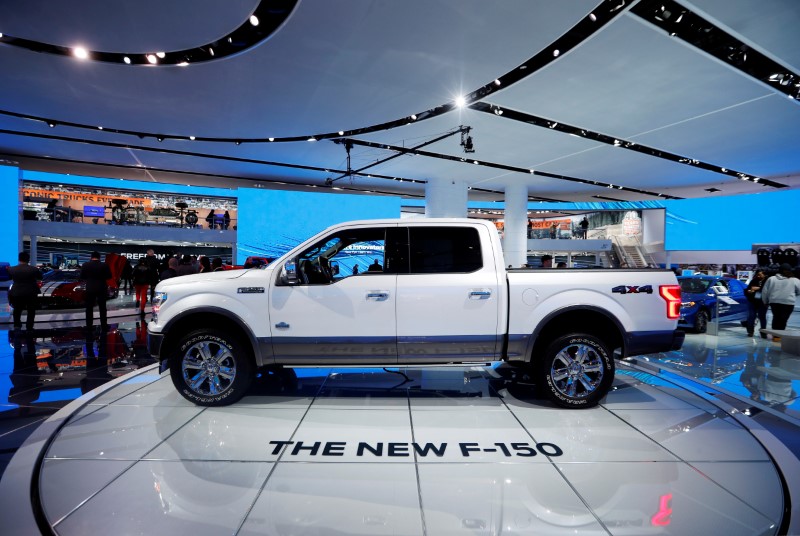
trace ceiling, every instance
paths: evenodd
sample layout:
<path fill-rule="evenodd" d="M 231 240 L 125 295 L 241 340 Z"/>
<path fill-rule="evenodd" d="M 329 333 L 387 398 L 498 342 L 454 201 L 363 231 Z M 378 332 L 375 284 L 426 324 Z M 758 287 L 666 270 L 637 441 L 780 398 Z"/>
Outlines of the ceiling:
<path fill-rule="evenodd" d="M 104 0 L 0 2 L 4 16 L 0 26 L 0 158 L 26 169 L 226 188 L 253 187 L 325 188 L 423 197 L 426 181 L 455 180 L 468 184 L 471 200 L 502 200 L 506 184 L 525 183 L 532 200 L 584 201 L 683 198 L 753 193 L 800 187 L 800 103 L 795 98 L 800 87 L 800 3 L 795 0 L 685 0 L 675 1 L 587 0 L 406 0 L 399 2 L 369 0 L 176 0 L 110 4 Z M 227 37 L 248 29 L 250 14 L 285 11 L 275 31 L 229 52 L 203 57 L 212 45 L 223 51 Z M 194 50 L 188 66 L 97 61 L 101 52 L 133 55 Z M 91 57 L 83 60 L 70 55 L 73 47 L 84 46 Z M 454 105 L 457 96 L 467 96 L 464 108 Z M 469 135 L 475 152 L 463 151 Z"/>

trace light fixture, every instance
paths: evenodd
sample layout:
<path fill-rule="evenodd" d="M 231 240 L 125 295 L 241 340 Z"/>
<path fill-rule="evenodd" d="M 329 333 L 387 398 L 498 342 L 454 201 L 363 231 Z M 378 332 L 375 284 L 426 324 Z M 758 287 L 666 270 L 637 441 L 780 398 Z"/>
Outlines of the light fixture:
<path fill-rule="evenodd" d="M 179 66 L 184 67 L 189 65 L 189 62 L 187 61 L 183 61 L 177 64 L 177 66 Z"/>
<path fill-rule="evenodd" d="M 499 79 L 495 79 L 494 82 L 494 83 L 496 86 L 500 86 L 501 85 L 501 81 Z"/>
<path fill-rule="evenodd" d="M 48 121 L 48 123 L 47 123 L 50 128 L 54 128 L 56 125 L 57 124 L 53 121 Z"/>
<path fill-rule="evenodd" d="M 412 114 L 410 117 L 412 121 L 416 121 L 417 117 L 417 115 L 416 114 Z"/>
<path fill-rule="evenodd" d="M 157 64 L 158 61 L 156 56 L 152 54 L 148 54 L 146 57 L 148 62 L 151 64 Z"/>
<path fill-rule="evenodd" d="M 188 137 L 190 138 L 189 139 L 193 141 L 197 138 L 196 137 L 192 135 Z"/>
<path fill-rule="evenodd" d="M 102 126 L 98 126 L 97 129 L 99 130 L 103 130 L 103 127 Z"/>
<path fill-rule="evenodd" d="M 235 143 L 235 145 L 239 146 L 242 143 L 241 140 L 236 140 Z"/>
<path fill-rule="evenodd" d="M 560 51 L 558 49 L 554 49 L 556 50 L 553 50 L 553 57 L 558 57 L 560 55 Z"/>
<path fill-rule="evenodd" d="M 209 47 L 208 50 L 209 54 L 213 57 L 215 53 L 214 52 L 213 48 L 211 47 Z"/>
<path fill-rule="evenodd" d="M 157 52 L 156 55 L 159 59 L 163 59 L 165 57 L 165 53 L 163 52 Z"/>
<path fill-rule="evenodd" d="M 268 141 L 273 142 L 275 138 L 274 137 L 270 137 L 269 139 L 268 137 Z"/>
<path fill-rule="evenodd" d="M 344 135 L 344 131 L 341 130 L 337 133 L 341 136 L 343 136 Z"/>
<path fill-rule="evenodd" d="M 87 50 L 83 47 L 74 47 L 73 52 L 74 56 L 79 59 L 83 60 L 88 59 L 89 55 Z"/>
<path fill-rule="evenodd" d="M 129 65 L 130 63 L 131 65 L 131 60 L 128 56 L 124 56 L 123 59 L 124 63 Z"/>
<path fill-rule="evenodd" d="M 311 142 L 315 142 L 318 140 L 313 136 L 309 138 L 308 139 L 307 141 Z"/>
<path fill-rule="evenodd" d="M 456 97 L 454 101 L 455 105 L 459 108 L 464 108 L 466 105 L 466 100 L 464 96 L 460 95 Z"/>
<path fill-rule="evenodd" d="M 257 16 L 256 15 L 252 15 L 249 17 L 249 21 L 252 26 L 258 26 L 259 24 L 259 20 Z"/>
<path fill-rule="evenodd" d="M 162 142 L 164 141 L 164 137 L 162 136 L 157 136 L 156 138 L 158 142 Z"/>
<path fill-rule="evenodd" d="M 589 15 L 589 19 L 593 22 L 596 22 L 597 18 L 595 14 L 594 13 L 590 13 Z"/>

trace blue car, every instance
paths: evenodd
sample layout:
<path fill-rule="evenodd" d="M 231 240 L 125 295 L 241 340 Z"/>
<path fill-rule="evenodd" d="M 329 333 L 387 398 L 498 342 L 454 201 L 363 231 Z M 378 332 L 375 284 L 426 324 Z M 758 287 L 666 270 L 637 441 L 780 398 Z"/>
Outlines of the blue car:
<path fill-rule="evenodd" d="M 725 299 L 720 305 L 720 322 L 732 322 L 746 320 L 748 313 L 748 305 L 744 292 L 746 287 L 744 283 L 734 278 L 718 276 L 695 275 L 695 276 L 678 277 L 682 295 L 682 301 L 678 328 L 686 328 L 698 333 L 706 333 L 708 322 L 716 316 L 717 306 L 717 293 L 711 288 L 716 286 L 725 288 L 728 293 L 723 295 L 737 303 L 727 303 Z"/>

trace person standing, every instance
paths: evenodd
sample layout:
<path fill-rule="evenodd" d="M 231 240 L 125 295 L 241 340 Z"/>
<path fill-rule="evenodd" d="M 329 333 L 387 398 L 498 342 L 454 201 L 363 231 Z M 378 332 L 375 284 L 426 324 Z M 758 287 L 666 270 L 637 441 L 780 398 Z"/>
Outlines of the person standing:
<path fill-rule="evenodd" d="M 231 215 L 230 217 L 229 211 L 226 210 L 223 216 L 223 228 L 224 230 L 228 230 L 230 225 L 231 219 Z"/>
<path fill-rule="evenodd" d="M 133 270 L 133 284 L 135 291 L 135 307 L 139 310 L 141 315 L 143 315 L 145 311 L 145 305 L 147 301 L 148 290 L 151 283 L 151 279 L 150 268 L 147 266 L 145 258 L 139 258 L 137 265 Z"/>
<path fill-rule="evenodd" d="M 748 336 L 752 337 L 754 334 L 754 327 L 756 318 L 758 318 L 761 329 L 767 328 L 766 319 L 767 306 L 762 300 L 762 293 L 764 284 L 767 278 L 765 273 L 762 269 L 757 269 L 745 290 L 745 296 L 748 302 L 748 317 L 745 324 L 747 330 Z M 766 338 L 765 333 L 760 336 Z"/>
<path fill-rule="evenodd" d="M 150 271 L 150 301 L 152 301 L 155 295 L 155 287 L 159 281 L 160 269 L 160 263 L 158 259 L 155 255 L 153 249 L 148 249 L 145 256 L 146 263 Z"/>
<path fill-rule="evenodd" d="M 130 261 L 131 259 L 126 257 L 125 262 L 122 269 L 121 275 L 121 279 L 123 286 L 123 291 L 125 295 L 130 295 L 133 290 L 133 267 Z"/>
<path fill-rule="evenodd" d="M 8 293 L 9 302 L 13 309 L 13 322 L 15 330 L 22 328 L 21 317 L 23 309 L 27 311 L 26 322 L 26 329 L 31 332 L 34 328 L 35 316 L 38 295 L 40 291 L 37 281 L 42 279 L 41 271 L 37 268 L 30 265 L 30 254 L 24 251 L 18 254 L 18 265 L 8 268 L 13 284 Z"/>
<path fill-rule="evenodd" d="M 101 328 L 104 331 L 108 329 L 107 320 L 107 311 L 106 304 L 108 289 L 107 280 L 112 278 L 111 270 L 107 264 L 100 261 L 100 254 L 97 250 L 90 253 L 90 260 L 82 266 L 80 274 L 80 279 L 85 282 L 86 318 L 86 326 L 89 330 L 93 325 L 93 311 L 95 304 L 98 306 Z"/>
<path fill-rule="evenodd" d="M 581 236 L 582 239 L 586 239 L 588 230 L 589 224 L 588 220 L 586 216 L 584 216 L 579 225 L 580 226 Z"/>
<path fill-rule="evenodd" d="M 773 316 L 771 329 L 778 330 L 784 330 L 789 318 L 793 311 L 797 296 L 800 296 L 800 280 L 793 277 L 791 266 L 787 262 L 780 265 L 779 273 L 767 279 L 763 287 L 762 294 L 762 299 L 765 304 L 771 308 Z M 773 337 L 773 340 L 780 340 L 779 337 Z"/>

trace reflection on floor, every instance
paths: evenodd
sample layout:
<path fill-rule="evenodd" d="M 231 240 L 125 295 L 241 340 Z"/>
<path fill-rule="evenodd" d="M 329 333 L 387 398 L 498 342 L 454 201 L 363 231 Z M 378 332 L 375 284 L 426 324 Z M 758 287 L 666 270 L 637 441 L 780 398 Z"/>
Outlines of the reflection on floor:
<path fill-rule="evenodd" d="M 689 334 L 683 350 L 638 360 L 659 373 L 620 363 L 614 389 L 599 408 L 582 411 L 558 410 L 537 397 L 531 387 L 510 381 L 517 371 L 507 366 L 421 369 L 301 369 L 281 375 L 262 375 L 246 398 L 231 408 L 199 408 L 183 400 L 146 354 L 144 324 L 132 315 L 105 333 L 74 328 L 39 329 L 31 335 L 9 333 L 0 356 L 0 438 L 4 467 L 25 438 L 47 417 L 83 393 L 130 372 L 126 379 L 93 399 L 71 416 L 44 453 L 39 481 L 44 516 L 59 534 L 147 533 L 244 534 L 574 534 L 777 534 L 785 518 L 782 483 L 769 455 L 739 419 L 720 410 L 707 394 L 717 390 L 779 438 L 794 455 L 800 454 L 798 357 L 782 355 L 778 343 L 748 336 L 740 325 L 724 325 L 717 336 Z M 800 328 L 800 315 L 796 310 L 789 327 Z"/>

